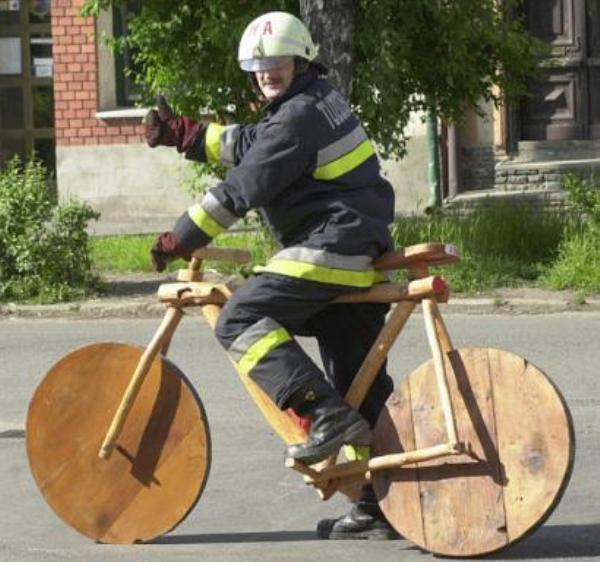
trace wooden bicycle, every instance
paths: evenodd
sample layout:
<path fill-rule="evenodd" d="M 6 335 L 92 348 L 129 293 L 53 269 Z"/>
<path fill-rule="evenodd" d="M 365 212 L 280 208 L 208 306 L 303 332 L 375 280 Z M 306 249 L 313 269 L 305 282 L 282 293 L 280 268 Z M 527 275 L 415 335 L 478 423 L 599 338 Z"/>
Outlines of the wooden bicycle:
<path fill-rule="evenodd" d="M 525 359 L 507 351 L 488 348 L 454 349 L 437 304 L 447 301 L 449 292 L 443 278 L 429 274 L 429 268 L 459 261 L 455 247 L 434 242 L 402 248 L 379 258 L 374 267 L 383 270 L 407 268 L 409 283 L 382 283 L 363 293 L 344 295 L 339 302 L 382 302 L 397 303 L 345 396 L 348 403 L 358 409 L 389 351 L 418 303 L 421 307 L 432 357 L 398 384 L 378 419 L 370 459 L 337 463 L 335 457 L 314 466 L 288 462 L 326 500 L 337 491 L 352 494 L 358 485 L 370 480 L 386 519 L 401 535 L 432 553 L 454 556 L 476 556 L 504 548 L 533 531 L 552 513 L 566 486 L 573 466 L 574 442 L 572 421 L 566 402 L 546 375 Z M 211 457 L 210 433 L 201 400 L 189 381 L 166 356 L 172 337 L 187 307 L 199 307 L 212 328 L 232 291 L 226 284 L 202 281 L 202 259 L 225 259 L 242 262 L 250 257 L 242 251 L 207 248 L 197 251 L 187 270 L 180 271 L 178 282 L 161 285 L 157 297 L 167 305 L 165 317 L 146 349 L 119 343 L 97 343 L 77 349 L 59 360 L 49 371 L 31 398 L 27 421 L 27 449 L 31 470 L 41 493 L 58 516 L 82 534 L 103 543 L 146 542 L 173 529 L 191 511 L 201 495 L 208 476 Z M 241 375 L 241 381 L 273 428 L 287 444 L 306 440 L 306 431 L 290 411 L 281 412 L 249 377 Z"/>

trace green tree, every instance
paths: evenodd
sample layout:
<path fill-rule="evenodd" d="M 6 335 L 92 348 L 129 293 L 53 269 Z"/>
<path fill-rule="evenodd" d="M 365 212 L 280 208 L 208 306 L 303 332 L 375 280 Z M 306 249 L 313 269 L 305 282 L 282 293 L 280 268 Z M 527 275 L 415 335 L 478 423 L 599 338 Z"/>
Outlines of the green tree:
<path fill-rule="evenodd" d="M 458 120 L 466 108 L 476 108 L 482 99 L 500 102 L 503 96 L 513 97 L 524 92 L 525 79 L 533 73 L 542 45 L 525 32 L 519 18 L 508 17 L 515 12 L 515 0 L 339 0 L 328 2 L 317 0 L 185 0 L 174 2 L 163 0 L 143 0 L 139 14 L 132 18 L 128 42 L 134 48 L 141 71 L 138 77 L 143 89 L 143 103 L 150 105 L 156 92 L 164 92 L 179 112 L 185 113 L 210 112 L 227 121 L 251 121 L 256 100 L 244 73 L 239 70 L 236 58 L 238 41 L 246 25 L 256 16 L 266 11 L 283 10 L 302 15 L 321 46 L 324 60 L 333 67 L 333 80 L 347 93 L 373 139 L 377 142 L 385 156 L 402 154 L 405 141 L 403 130 L 413 110 L 432 111 L 450 121 Z M 83 13 L 91 14 L 123 0 L 86 0 Z"/>

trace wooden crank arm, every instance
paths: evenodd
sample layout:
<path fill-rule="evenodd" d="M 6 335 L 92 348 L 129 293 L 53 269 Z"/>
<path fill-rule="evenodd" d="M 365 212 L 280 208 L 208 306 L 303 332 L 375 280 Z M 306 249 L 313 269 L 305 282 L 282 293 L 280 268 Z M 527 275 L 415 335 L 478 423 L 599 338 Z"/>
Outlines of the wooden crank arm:
<path fill-rule="evenodd" d="M 438 382 L 452 454 L 459 448 L 452 406 L 449 396 L 442 355 L 452 349 L 451 341 L 438 309 L 436 298 L 422 298 L 439 292 L 447 295 L 448 291 L 445 282 L 440 277 L 431 276 L 426 278 L 414 280 L 406 287 L 394 284 L 383 284 L 379 287 L 387 294 L 412 294 L 417 297 L 414 302 L 407 298 L 395 308 L 365 359 L 345 397 L 346 402 L 355 409 L 359 408 L 397 337 L 415 308 L 417 300 L 422 300 L 430 344 L 437 366 Z M 341 486 L 348 482 L 334 482 L 332 477 L 318 487 L 322 499 L 328 499 Z M 319 475 L 334 469 L 337 458 L 337 453 L 324 461 L 316 468 Z M 301 467 L 302 463 L 291 462 L 290 467 L 304 474 L 308 482 L 315 479 Z M 356 479 L 361 470 L 352 472 L 352 478 Z M 448 445 L 443 445 L 444 455 L 448 453 Z M 369 479 L 366 470 L 362 478 Z"/>
<path fill-rule="evenodd" d="M 450 442 L 418 450 L 380 456 L 361 461 L 354 461 L 330 466 L 318 472 L 293 459 L 285 459 L 286 466 L 304 474 L 307 482 L 321 487 L 336 479 L 341 483 L 347 479 L 355 480 L 358 475 L 366 480 L 370 479 L 370 473 L 376 471 L 394 469 L 410 464 L 432 460 L 443 457 L 461 454 L 463 449 L 454 447 Z"/>
<path fill-rule="evenodd" d="M 388 354 L 391 347 L 418 303 L 411 301 L 404 301 L 395 307 L 382 330 L 368 353 L 345 396 L 345 401 L 355 409 L 359 408 Z M 337 453 L 320 463 L 318 467 L 319 473 L 331 469 L 335 464 L 337 457 Z M 321 487 L 321 496 L 324 500 L 329 498 L 336 490 L 338 486 Z M 290 467 L 308 476 L 310 475 L 304 469 L 303 463 L 290 464 Z"/>

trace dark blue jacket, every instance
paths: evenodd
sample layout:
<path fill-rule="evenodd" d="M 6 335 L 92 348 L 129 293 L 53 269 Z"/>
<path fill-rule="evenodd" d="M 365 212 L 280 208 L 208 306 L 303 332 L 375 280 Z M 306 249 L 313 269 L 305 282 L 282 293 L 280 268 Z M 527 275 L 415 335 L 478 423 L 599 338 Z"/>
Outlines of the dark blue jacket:
<path fill-rule="evenodd" d="M 393 248 L 388 227 L 393 219 L 394 197 L 392 187 L 381 175 L 377 156 L 359 121 L 352 113 L 346 100 L 327 81 L 310 71 L 296 77 L 289 90 L 282 96 L 267 106 L 265 116 L 258 124 L 223 126 L 211 123 L 205 134 L 186 156 L 196 160 L 219 161 L 232 167 L 224 180 L 208 191 L 202 202 L 188 210 L 177 222 L 174 232 L 190 251 L 206 245 L 212 238 L 228 228 L 251 209 L 258 209 L 283 248 L 261 270 L 333 284 L 367 287 L 378 279 L 371 266 L 372 259 Z"/>

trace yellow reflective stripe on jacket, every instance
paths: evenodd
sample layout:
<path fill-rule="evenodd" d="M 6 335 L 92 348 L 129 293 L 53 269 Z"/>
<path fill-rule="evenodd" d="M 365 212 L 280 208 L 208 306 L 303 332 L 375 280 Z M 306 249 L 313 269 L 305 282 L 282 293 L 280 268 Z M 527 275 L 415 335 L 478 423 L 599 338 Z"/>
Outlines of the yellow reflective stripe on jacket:
<path fill-rule="evenodd" d="M 292 339 L 289 333 L 283 328 L 279 328 L 267 334 L 250 346 L 238 363 L 238 368 L 241 374 L 246 375 L 252 370 L 257 363 L 271 351 L 283 343 Z"/>
<path fill-rule="evenodd" d="M 199 228 L 209 236 L 213 238 L 227 229 L 220 224 L 198 204 L 188 209 L 188 214 L 190 218 L 198 228 Z"/>
<path fill-rule="evenodd" d="M 313 178 L 321 180 L 332 180 L 345 174 L 357 167 L 375 153 L 372 144 L 368 138 L 360 144 L 354 149 L 338 159 L 315 169 L 313 173 Z"/>
<path fill-rule="evenodd" d="M 350 445 L 345 445 L 343 448 L 344 454 L 348 461 L 370 460 L 370 446 Z"/>
<path fill-rule="evenodd" d="M 205 138 L 205 152 L 208 163 L 219 163 L 221 158 L 221 135 L 225 127 L 222 125 L 215 123 L 210 123 L 207 128 Z"/>
<path fill-rule="evenodd" d="M 257 273 L 268 272 L 325 283 L 355 287 L 371 287 L 374 283 L 386 280 L 384 274 L 380 271 L 372 270 L 358 271 L 330 268 L 309 263 L 290 260 L 271 260 L 267 265 L 254 268 Z"/>

